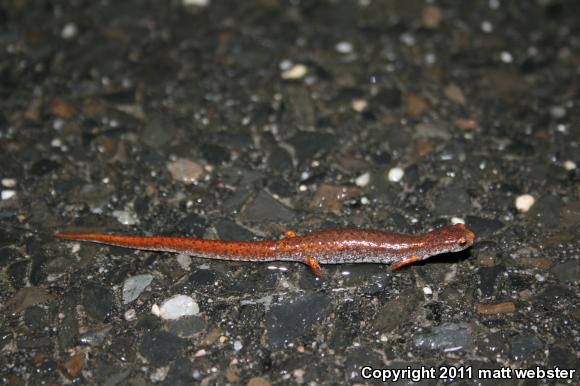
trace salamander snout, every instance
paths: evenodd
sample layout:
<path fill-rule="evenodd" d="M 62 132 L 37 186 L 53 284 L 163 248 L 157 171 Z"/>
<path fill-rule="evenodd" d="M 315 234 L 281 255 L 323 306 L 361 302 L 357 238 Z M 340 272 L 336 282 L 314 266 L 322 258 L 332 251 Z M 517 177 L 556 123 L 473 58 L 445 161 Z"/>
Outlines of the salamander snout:
<path fill-rule="evenodd" d="M 466 249 L 472 245 L 474 241 L 474 234 L 470 229 L 465 228 L 464 224 L 457 224 L 453 225 L 447 226 L 432 231 L 432 234 L 438 244 L 444 246 L 445 249 L 450 252 L 457 252 Z"/>

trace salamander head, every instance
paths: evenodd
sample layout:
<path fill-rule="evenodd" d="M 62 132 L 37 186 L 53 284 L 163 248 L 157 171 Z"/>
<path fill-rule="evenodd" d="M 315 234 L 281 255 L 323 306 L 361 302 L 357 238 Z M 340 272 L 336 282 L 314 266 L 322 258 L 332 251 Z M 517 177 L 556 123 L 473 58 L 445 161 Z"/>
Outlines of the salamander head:
<path fill-rule="evenodd" d="M 440 248 L 440 253 L 445 252 L 457 252 L 469 248 L 474 243 L 474 233 L 465 227 L 464 224 L 457 224 L 453 225 L 445 226 L 434 230 L 428 233 L 431 239 L 432 237 L 433 244 Z"/>

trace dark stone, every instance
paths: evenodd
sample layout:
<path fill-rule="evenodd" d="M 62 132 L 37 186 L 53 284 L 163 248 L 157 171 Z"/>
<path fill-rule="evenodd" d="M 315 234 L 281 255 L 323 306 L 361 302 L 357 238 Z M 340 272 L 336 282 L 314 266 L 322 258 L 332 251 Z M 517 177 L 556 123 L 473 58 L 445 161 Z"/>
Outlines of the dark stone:
<path fill-rule="evenodd" d="M 34 331 L 40 331 L 49 325 L 50 319 L 47 307 L 39 306 L 31 306 L 25 310 L 24 315 L 24 322 L 28 328 Z"/>
<path fill-rule="evenodd" d="M 215 271 L 206 269 L 201 269 L 192 273 L 189 277 L 189 282 L 193 288 L 197 289 L 208 286 L 212 286 L 216 280 L 217 276 Z"/>
<path fill-rule="evenodd" d="M 572 259 L 560 264 L 555 265 L 552 269 L 552 271 L 561 282 L 580 282 L 580 261 Z"/>
<path fill-rule="evenodd" d="M 373 106 L 389 110 L 400 108 L 402 104 L 402 96 L 401 91 L 397 88 L 391 87 L 393 88 L 383 88 L 373 97 L 372 102 Z"/>
<path fill-rule="evenodd" d="M 324 133 L 319 131 L 313 132 L 300 131 L 287 141 L 294 149 L 298 164 L 302 165 L 313 158 L 314 156 L 328 151 L 333 148 L 336 142 L 336 138 L 333 134 Z"/>
<path fill-rule="evenodd" d="M 193 336 L 205 330 L 206 324 L 203 318 L 196 316 L 185 316 L 187 317 L 182 317 L 176 320 L 170 320 L 167 324 L 169 332 L 177 336 L 184 338 L 188 338 Z"/>
<path fill-rule="evenodd" d="M 294 218 L 294 212 L 275 199 L 266 191 L 262 190 L 243 210 L 241 215 L 243 219 L 250 222 L 263 223 L 275 222 L 278 223 L 291 223 Z"/>
<path fill-rule="evenodd" d="M 207 225 L 206 219 L 202 217 L 195 213 L 188 213 L 184 218 L 180 219 L 178 223 L 175 228 L 175 232 L 183 236 L 183 232 L 188 232 L 185 234 L 191 234 L 198 238 L 202 238 L 205 232 Z"/>
<path fill-rule="evenodd" d="M 113 296 L 112 291 L 108 288 L 96 283 L 86 283 L 83 289 L 83 305 L 87 313 L 92 317 L 98 320 L 103 321 L 111 315 L 113 307 Z"/>
<path fill-rule="evenodd" d="M 226 163 L 230 161 L 231 155 L 230 150 L 222 146 L 215 144 L 206 144 L 202 146 L 202 153 L 205 160 L 209 163 L 215 165 L 220 165 Z"/>
<path fill-rule="evenodd" d="M 115 336 L 112 343 L 110 347 L 110 352 L 121 361 L 126 362 L 133 362 L 136 356 L 136 347 L 134 338 L 131 336 Z"/>
<path fill-rule="evenodd" d="M 165 365 L 175 358 L 181 355 L 185 346 L 185 341 L 182 339 L 174 335 L 164 331 L 154 331 L 149 333 L 146 333 L 139 347 L 139 351 L 149 362 L 152 366 L 157 367 Z"/>
<path fill-rule="evenodd" d="M 30 173 L 37 176 L 41 176 L 49 173 L 60 168 L 61 164 L 55 161 L 48 159 L 42 159 L 37 161 L 31 166 Z"/>
<path fill-rule="evenodd" d="M 271 151 L 268 157 L 267 162 L 271 170 L 275 171 L 279 173 L 286 173 L 291 171 L 293 167 L 292 159 L 288 151 L 281 147 L 277 147 Z"/>
<path fill-rule="evenodd" d="M 435 350 L 449 350 L 449 349 L 465 351 L 469 351 L 472 345 L 472 337 L 468 323 L 447 323 L 440 326 L 432 327 L 429 332 L 416 334 L 414 341 L 416 347 L 424 349 Z"/>
<path fill-rule="evenodd" d="M 324 319 L 328 314 L 331 301 L 326 295 L 315 293 L 295 298 L 284 304 L 280 304 L 272 307 L 266 315 L 266 326 L 270 343 L 274 347 L 280 347 L 285 345 L 294 339 L 302 336 L 312 329 L 313 324 Z"/>
<path fill-rule="evenodd" d="M 22 288 L 26 286 L 26 281 L 28 262 L 26 261 L 19 261 L 14 263 L 9 266 L 7 272 L 8 278 L 14 288 Z"/>
<path fill-rule="evenodd" d="M 361 346 L 354 348 L 348 350 L 346 354 L 345 369 L 345 378 L 344 382 L 350 384 L 365 383 L 370 381 L 361 378 L 361 370 L 363 367 L 370 366 L 376 369 L 384 368 L 385 365 L 379 354 L 368 347 Z M 377 381 L 376 384 L 381 383 Z"/>
<path fill-rule="evenodd" d="M 191 385 L 195 383 L 192 375 L 193 371 L 193 367 L 191 361 L 187 358 L 181 357 L 176 359 L 174 363 L 169 370 L 165 379 L 162 383 L 162 385 L 167 386 L 187 386 Z"/>
<path fill-rule="evenodd" d="M 214 226 L 218 234 L 220 239 L 225 240 L 231 240 L 246 241 L 251 240 L 256 236 L 247 229 L 228 219 L 219 219 L 214 222 Z"/>
<path fill-rule="evenodd" d="M 512 339 L 510 343 L 511 349 L 511 353 L 512 357 L 516 360 L 524 360 L 534 353 L 538 351 L 544 347 L 544 345 L 537 337 L 530 335 L 518 335 Z"/>
<path fill-rule="evenodd" d="M 485 236 L 491 234 L 500 229 L 504 227 L 504 225 L 501 221 L 494 219 L 490 219 L 474 216 L 466 216 L 466 227 L 473 231 L 476 237 L 481 236 Z"/>
<path fill-rule="evenodd" d="M 377 331 L 386 332 L 390 332 L 401 326 L 408 324 L 407 322 L 415 318 L 415 313 L 416 313 L 422 298 L 422 294 L 418 291 L 406 291 L 397 298 L 390 300 L 380 307 L 373 322 L 373 326 Z"/>
<path fill-rule="evenodd" d="M 551 195 L 546 195 L 539 198 L 538 200 L 528 213 L 528 217 L 534 221 L 538 221 L 545 226 L 550 227 L 558 227 L 560 222 L 560 209 L 562 205 L 561 199 L 557 196 Z"/>
<path fill-rule="evenodd" d="M 467 191 L 463 186 L 455 185 L 451 185 L 444 188 L 437 196 L 433 210 L 436 215 L 463 215 L 470 207 L 470 200 Z"/>
<path fill-rule="evenodd" d="M 499 274 L 505 270 L 505 266 L 502 264 L 491 267 L 482 267 L 478 268 L 479 282 L 479 288 L 481 292 L 483 297 L 489 297 L 493 295 L 495 291 L 495 286 L 496 280 Z"/>

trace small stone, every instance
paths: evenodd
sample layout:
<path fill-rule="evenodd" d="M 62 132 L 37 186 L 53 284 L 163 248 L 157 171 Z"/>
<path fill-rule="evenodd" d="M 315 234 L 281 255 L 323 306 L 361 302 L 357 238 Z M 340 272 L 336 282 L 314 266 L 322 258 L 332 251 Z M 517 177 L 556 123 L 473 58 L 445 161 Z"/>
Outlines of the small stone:
<path fill-rule="evenodd" d="M 389 181 L 394 182 L 400 182 L 404 175 L 404 170 L 399 167 L 395 167 L 390 169 L 387 176 Z"/>
<path fill-rule="evenodd" d="M 187 7 L 189 6 L 204 7 L 208 6 L 210 2 L 210 0 L 182 0 L 182 4 Z"/>
<path fill-rule="evenodd" d="M 568 160 L 566 161 L 565 161 L 563 165 L 565 169 L 565 170 L 570 171 L 575 170 L 577 167 L 576 163 L 574 161 Z"/>
<path fill-rule="evenodd" d="M 535 201 L 534 197 L 528 194 L 523 194 L 525 195 L 521 195 L 516 198 L 515 203 L 516 209 L 520 212 L 524 213 L 530 210 L 530 208 L 534 205 Z"/>
<path fill-rule="evenodd" d="M 438 7 L 434 5 L 429 5 L 424 7 L 422 11 L 422 25 L 426 28 L 433 29 L 437 29 L 440 25 L 443 19 L 443 14 L 442 10 Z"/>
<path fill-rule="evenodd" d="M 353 49 L 353 45 L 349 42 L 345 41 L 343 41 L 336 44 L 335 49 L 338 52 L 342 54 L 348 54 L 352 53 Z"/>
<path fill-rule="evenodd" d="M 446 323 L 442 325 L 432 328 L 431 332 L 417 334 L 414 340 L 416 347 L 434 350 L 442 350 L 446 352 L 449 352 L 468 349 L 471 347 L 472 339 L 468 323 Z"/>
<path fill-rule="evenodd" d="M 67 101 L 60 99 L 55 99 L 50 102 L 49 106 L 49 110 L 52 115 L 62 118 L 67 119 L 73 118 L 78 112 L 76 107 L 71 103 Z"/>
<path fill-rule="evenodd" d="M 404 98 L 405 111 L 407 115 L 417 118 L 425 114 L 430 108 L 429 104 L 425 98 L 421 96 L 414 94 L 407 94 Z"/>
<path fill-rule="evenodd" d="M 12 198 L 17 195 L 15 194 L 18 193 L 14 190 L 2 190 L 1 195 L 1 199 L 3 200 L 7 200 Z"/>
<path fill-rule="evenodd" d="M 241 350 L 243 346 L 241 342 L 239 341 L 235 341 L 234 344 L 234 350 L 237 351 Z"/>
<path fill-rule="evenodd" d="M 295 64 L 288 69 L 282 72 L 281 75 L 282 79 L 289 80 L 295 80 L 303 78 L 308 72 L 308 67 L 302 64 Z"/>
<path fill-rule="evenodd" d="M 200 310 L 198 304 L 190 297 L 186 295 L 177 295 L 172 297 L 167 300 L 160 306 L 159 311 L 159 316 L 163 319 L 168 320 L 177 319 L 183 316 L 191 315 L 195 315 L 199 314 Z"/>
<path fill-rule="evenodd" d="M 366 100 L 362 99 L 356 99 L 351 102 L 351 106 L 353 110 L 360 113 L 366 111 L 368 108 L 368 103 Z"/>
<path fill-rule="evenodd" d="M 135 309 L 129 309 L 124 313 L 124 317 L 126 321 L 131 321 L 136 319 L 136 313 Z"/>
<path fill-rule="evenodd" d="M 127 208 L 123 210 L 114 210 L 112 213 L 113 217 L 115 217 L 119 223 L 123 224 L 124 225 L 134 225 L 140 222 L 139 221 L 137 214 L 131 209 L 133 208 Z"/>
<path fill-rule="evenodd" d="M 366 172 L 355 179 L 355 184 L 360 187 L 364 187 L 368 185 L 370 181 L 370 173 Z"/>
<path fill-rule="evenodd" d="M 271 386 L 271 384 L 266 378 L 260 377 L 253 377 L 247 382 L 246 386 Z"/>
<path fill-rule="evenodd" d="M 8 188 L 14 188 L 17 184 L 17 183 L 16 179 L 10 178 L 3 178 L 1 181 L 2 186 Z"/>
<path fill-rule="evenodd" d="M 153 276 L 149 274 L 142 274 L 144 275 L 139 275 L 128 278 L 124 283 L 122 293 L 123 303 L 127 304 L 138 298 L 141 293 L 149 286 L 153 279 Z"/>
<path fill-rule="evenodd" d="M 462 117 L 457 117 L 454 121 L 455 126 L 461 129 L 468 131 L 475 130 L 477 127 L 477 123 L 474 119 Z"/>
<path fill-rule="evenodd" d="M 346 186 L 341 186 L 329 184 L 321 184 L 315 194 L 310 204 L 310 208 L 331 212 L 339 212 L 342 207 L 343 200 L 352 198 L 360 195 L 361 191 L 358 187 Z"/>
<path fill-rule="evenodd" d="M 465 104 L 466 100 L 464 95 L 463 92 L 460 87 L 454 84 L 449 84 L 449 85 L 445 87 L 444 91 L 443 91 L 445 96 L 449 99 L 459 104 Z"/>
<path fill-rule="evenodd" d="M 181 253 L 177 255 L 176 259 L 181 268 L 186 271 L 190 271 L 190 267 L 192 262 L 192 260 L 191 256 L 186 254 Z"/>
<path fill-rule="evenodd" d="M 540 350 L 544 346 L 542 342 L 537 338 L 535 336 L 517 335 L 512 340 L 510 344 L 512 357 L 517 360 L 522 360 L 535 352 Z"/>
<path fill-rule="evenodd" d="M 79 375 L 83 368 L 85 364 L 85 356 L 82 352 L 74 355 L 62 364 L 61 368 L 64 375 L 71 380 L 75 378 Z"/>
<path fill-rule="evenodd" d="M 552 117 L 557 119 L 564 118 L 566 115 L 566 109 L 562 106 L 554 106 L 550 108 L 550 113 L 552 116 Z"/>
<path fill-rule="evenodd" d="M 432 289 L 429 287 L 424 287 L 423 289 L 423 293 L 426 295 L 432 295 L 433 293 Z"/>
<path fill-rule="evenodd" d="M 516 311 L 516 308 L 513 302 L 510 301 L 506 302 L 490 304 L 485 304 L 481 303 L 476 305 L 476 313 L 484 315 L 492 315 L 499 314 L 512 313 Z"/>
<path fill-rule="evenodd" d="M 554 264 L 554 262 L 548 259 L 542 258 L 521 257 L 516 259 L 515 262 L 517 264 L 531 266 L 539 268 L 546 270 L 550 269 Z"/>
<path fill-rule="evenodd" d="M 199 163 L 186 159 L 181 158 L 167 164 L 167 168 L 171 174 L 173 180 L 186 183 L 193 184 L 197 183 L 204 171 L 203 166 Z"/>
<path fill-rule="evenodd" d="M 68 40 L 73 38 L 77 35 L 78 31 L 78 30 L 77 26 L 73 23 L 67 23 L 63 28 L 61 31 L 61 37 Z"/>
<path fill-rule="evenodd" d="M 185 340 L 167 332 L 163 331 L 154 331 L 145 335 L 139 349 L 140 354 L 147 359 L 151 365 L 156 367 L 165 365 L 178 356 L 183 352 L 185 345 Z"/>

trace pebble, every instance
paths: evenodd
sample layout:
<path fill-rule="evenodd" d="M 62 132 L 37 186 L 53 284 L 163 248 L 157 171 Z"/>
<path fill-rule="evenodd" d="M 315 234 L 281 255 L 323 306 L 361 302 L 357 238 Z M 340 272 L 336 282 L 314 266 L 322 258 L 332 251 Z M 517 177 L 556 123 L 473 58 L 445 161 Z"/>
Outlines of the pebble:
<path fill-rule="evenodd" d="M 7 200 L 12 198 L 17 195 L 15 194 L 18 193 L 14 190 L 2 190 L 1 195 L 1 199 L 3 200 Z"/>
<path fill-rule="evenodd" d="M 186 295 L 175 295 L 164 302 L 159 308 L 159 315 L 162 319 L 169 320 L 177 319 L 184 316 L 193 315 L 198 315 L 200 311 L 199 306 L 194 300 L 194 299 Z"/>
<path fill-rule="evenodd" d="M 200 164 L 200 163 L 185 159 L 180 158 L 167 164 L 167 168 L 169 171 L 174 181 L 177 181 L 190 184 L 194 184 L 198 182 L 204 171 L 203 165 Z"/>
<path fill-rule="evenodd" d="M 353 47 L 352 43 L 346 41 L 342 41 L 338 43 L 337 43 L 335 47 L 335 50 L 340 53 L 343 54 L 348 54 L 352 53 L 353 49 Z"/>
<path fill-rule="evenodd" d="M 153 279 L 153 276 L 149 274 L 142 274 L 144 275 L 139 275 L 128 278 L 124 283 L 122 292 L 123 304 L 127 304 L 138 298 L 145 288 L 149 286 Z"/>
<path fill-rule="evenodd" d="M 580 260 L 569 260 L 563 263 L 558 264 L 552 268 L 552 272 L 555 274 L 559 281 L 566 282 L 580 282 Z"/>
<path fill-rule="evenodd" d="M 181 268 L 186 271 L 190 271 L 190 267 L 192 262 L 192 257 L 186 254 L 181 253 L 177 255 L 176 259 Z"/>
<path fill-rule="evenodd" d="M 85 355 L 82 353 L 78 353 L 69 358 L 67 361 L 62 364 L 61 369 L 63 373 L 67 378 L 71 380 L 77 377 L 80 373 L 84 367 L 85 363 Z"/>
<path fill-rule="evenodd" d="M 333 185 L 332 184 L 323 183 L 319 187 L 310 203 L 310 208 L 330 212 L 334 212 L 339 213 L 343 204 L 343 200 L 351 199 L 358 196 L 362 193 L 358 187 Z"/>
<path fill-rule="evenodd" d="M 404 175 L 404 171 L 402 168 L 398 167 L 394 167 L 389 170 L 388 175 L 388 180 L 392 182 L 400 182 Z"/>
<path fill-rule="evenodd" d="M 282 79 L 289 80 L 295 80 L 303 78 L 308 72 L 308 67 L 302 64 L 296 64 L 285 70 L 281 73 L 281 75 Z"/>
<path fill-rule="evenodd" d="M 535 352 L 539 350 L 543 347 L 543 343 L 539 339 L 534 336 L 526 336 L 518 335 L 513 338 L 510 343 L 511 347 L 511 354 L 514 359 L 518 360 L 522 360 Z"/>
<path fill-rule="evenodd" d="M 433 29 L 437 29 L 440 25 L 443 19 L 443 14 L 442 10 L 438 7 L 434 5 L 429 5 L 424 7 L 422 11 L 422 25 L 426 28 Z"/>
<path fill-rule="evenodd" d="M 289 300 L 287 303 L 273 306 L 266 315 L 266 327 L 270 344 L 274 347 L 280 347 L 289 343 L 294 339 L 304 335 L 313 328 L 313 324 L 324 319 L 330 311 L 331 299 L 325 295 L 317 293 L 313 293 Z"/>
<path fill-rule="evenodd" d="M 517 197 L 516 196 L 515 204 L 516 208 L 518 211 L 523 213 L 528 212 L 535 202 L 535 198 L 532 196 L 528 194 L 524 194 Z"/>
<path fill-rule="evenodd" d="M 2 186 L 8 188 L 14 188 L 17 184 L 17 183 L 16 179 L 10 178 L 3 178 L 1 181 Z"/>
<path fill-rule="evenodd" d="M 429 110 L 430 106 L 426 99 L 421 96 L 413 94 L 407 94 L 404 98 L 405 111 L 407 115 L 417 118 L 425 114 Z"/>
<path fill-rule="evenodd" d="M 124 317 L 126 321 L 131 321 L 136 319 L 136 313 L 135 309 L 129 309 L 124 313 Z"/>
<path fill-rule="evenodd" d="M 187 6 L 191 6 L 204 7 L 208 6 L 210 2 L 210 0 L 182 0 L 182 4 L 187 7 Z"/>
<path fill-rule="evenodd" d="M 145 335 L 139 349 L 140 354 L 147 359 L 151 365 L 156 367 L 165 365 L 178 356 L 183 352 L 185 346 L 185 342 L 183 339 L 164 331 L 154 331 L 146 335 Z"/>
<path fill-rule="evenodd" d="M 198 316 L 186 316 L 179 319 L 169 321 L 167 325 L 168 331 L 177 336 L 184 338 L 189 338 L 194 336 L 200 333 L 205 331 L 207 327 L 204 319 Z"/>
<path fill-rule="evenodd" d="M 514 303 L 510 301 L 505 302 L 488 304 L 481 303 L 476 305 L 476 313 L 484 315 L 492 315 L 499 314 L 512 313 L 516 311 L 516 308 Z"/>
<path fill-rule="evenodd" d="M 472 337 L 467 323 L 446 323 L 440 326 L 433 327 L 431 332 L 421 333 L 416 336 L 414 340 L 415 346 L 419 348 L 423 348 L 433 350 L 442 350 L 446 352 L 459 351 L 457 350 L 468 349 L 471 345 Z"/>
<path fill-rule="evenodd" d="M 133 211 L 129 209 L 124 209 L 126 210 L 115 210 L 112 212 L 112 216 L 116 218 L 118 222 L 124 225 L 133 225 L 138 224 L 139 220 L 137 216 Z"/>
<path fill-rule="evenodd" d="M 565 169 L 565 170 L 570 171 L 575 170 L 577 167 L 576 163 L 574 161 L 568 160 L 566 161 L 565 161 L 563 165 Z"/>
<path fill-rule="evenodd" d="M 73 38 L 77 35 L 78 31 L 78 30 L 77 26 L 73 23 L 67 23 L 63 28 L 61 31 L 61 37 L 68 40 Z"/>
<path fill-rule="evenodd" d="M 351 106 L 353 110 L 360 113 L 366 111 L 368 108 L 368 101 L 367 101 L 363 99 L 356 99 L 351 102 Z"/>
<path fill-rule="evenodd" d="M 92 317 L 98 320 L 103 321 L 111 315 L 113 307 L 113 294 L 109 288 L 96 283 L 85 283 L 83 291 L 83 299 L 82 303 L 87 313 Z"/>
<path fill-rule="evenodd" d="M 364 187 L 368 185 L 370 181 L 370 174 L 371 173 L 368 172 L 364 173 L 355 179 L 355 184 L 360 187 Z"/>

